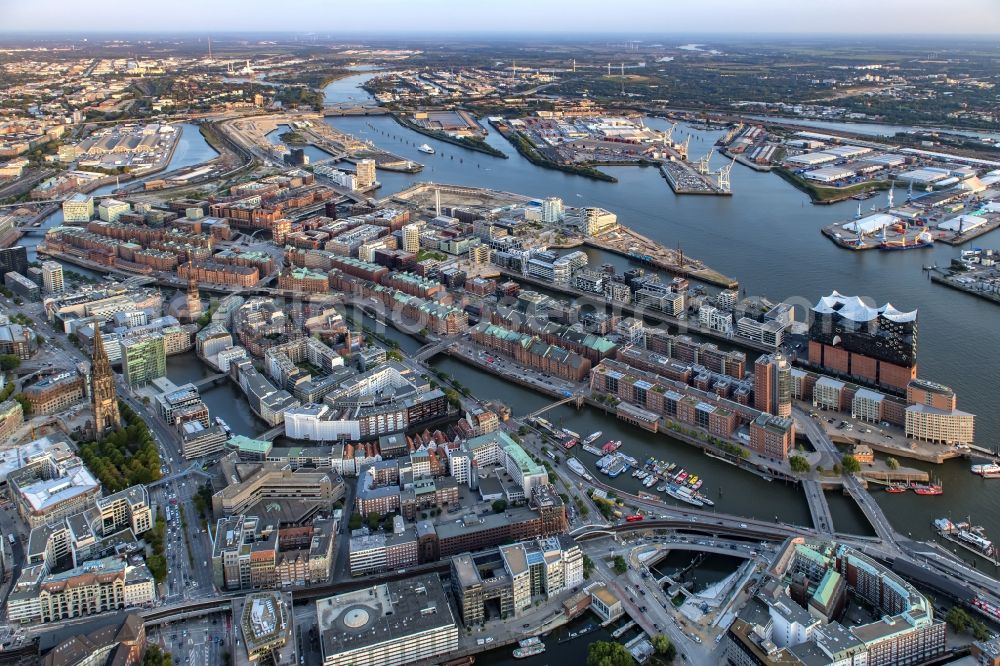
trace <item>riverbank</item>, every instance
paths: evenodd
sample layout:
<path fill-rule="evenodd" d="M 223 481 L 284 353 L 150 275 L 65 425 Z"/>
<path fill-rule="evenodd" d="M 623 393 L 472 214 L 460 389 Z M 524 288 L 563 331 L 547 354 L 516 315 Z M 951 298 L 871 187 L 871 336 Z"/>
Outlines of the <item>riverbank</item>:
<path fill-rule="evenodd" d="M 479 152 L 503 159 L 509 159 L 508 155 L 502 151 L 491 146 L 481 139 L 475 140 L 452 137 L 446 133 L 426 129 L 411 122 L 398 112 L 390 112 L 389 115 L 395 119 L 397 123 L 410 130 L 437 140 L 471 150 Z"/>
<path fill-rule="evenodd" d="M 668 439 L 686 444 L 702 450 L 705 454 L 728 463 L 743 470 L 756 474 L 769 481 L 777 479 L 798 484 L 799 479 L 791 474 L 788 468 L 776 465 L 746 450 L 747 457 L 735 454 L 719 446 L 706 431 L 703 439 L 700 432 L 688 429 L 687 425 L 663 418 L 665 429 L 657 429 L 656 433 Z M 560 389 L 546 387 L 530 381 L 518 375 L 509 375 L 502 372 L 493 364 L 486 363 L 473 356 L 468 356 L 455 349 L 447 348 L 442 353 L 469 366 L 501 378 L 506 382 L 515 383 L 559 401 L 568 398 Z M 634 425 L 628 421 L 620 418 L 615 407 L 590 396 L 578 394 L 575 401 L 579 409 L 583 405 L 602 411 L 606 416 L 614 416 L 617 420 Z M 724 443 L 745 450 L 736 441 Z"/>
<path fill-rule="evenodd" d="M 808 194 L 812 203 L 819 205 L 827 205 L 844 201 L 860 193 L 879 190 L 889 190 L 892 184 L 888 181 L 871 181 L 841 188 L 822 187 L 811 183 L 800 177 L 784 167 L 777 166 L 771 170 L 798 189 Z"/>

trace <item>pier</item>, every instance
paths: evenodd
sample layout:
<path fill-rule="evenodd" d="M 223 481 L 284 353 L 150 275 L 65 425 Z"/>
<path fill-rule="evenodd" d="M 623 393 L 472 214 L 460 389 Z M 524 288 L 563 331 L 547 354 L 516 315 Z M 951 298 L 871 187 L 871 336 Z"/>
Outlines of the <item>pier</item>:
<path fill-rule="evenodd" d="M 623 225 L 618 230 L 599 237 L 589 237 L 584 239 L 584 245 L 618 254 L 665 271 L 671 274 L 697 280 L 727 289 L 734 289 L 738 287 L 738 281 L 734 278 L 722 274 L 706 266 L 702 261 L 686 256 L 682 250 L 668 248 Z"/>
<path fill-rule="evenodd" d="M 685 194 L 727 196 L 731 196 L 731 190 L 729 182 L 729 174 L 732 164 L 726 165 L 716 174 L 701 171 L 686 161 L 672 160 L 661 163 L 659 169 L 661 174 L 676 194 Z"/>
<path fill-rule="evenodd" d="M 993 283 L 983 280 L 975 280 L 975 275 L 951 274 L 942 272 L 938 273 L 942 269 L 931 269 L 930 276 L 931 282 L 942 285 L 1000 305 L 1000 292 Z M 967 280 L 965 282 L 961 281 L 962 276 Z"/>

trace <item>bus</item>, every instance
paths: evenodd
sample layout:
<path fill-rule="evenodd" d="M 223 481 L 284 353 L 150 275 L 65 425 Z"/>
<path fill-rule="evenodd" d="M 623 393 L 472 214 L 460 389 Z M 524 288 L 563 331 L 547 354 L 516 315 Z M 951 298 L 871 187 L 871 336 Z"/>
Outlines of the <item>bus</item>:
<path fill-rule="evenodd" d="M 639 514 L 627 515 L 625 519 L 628 522 L 633 522 L 642 521 L 645 517 Z"/>

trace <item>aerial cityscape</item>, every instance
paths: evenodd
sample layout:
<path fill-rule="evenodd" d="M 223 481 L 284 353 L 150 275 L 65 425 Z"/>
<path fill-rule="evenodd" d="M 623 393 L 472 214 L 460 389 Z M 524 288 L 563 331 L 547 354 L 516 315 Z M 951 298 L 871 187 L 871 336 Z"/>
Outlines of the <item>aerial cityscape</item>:
<path fill-rule="evenodd" d="M 728 665 L 879 666 L 938 664 L 1000 666 L 1000 350 L 1000 5 L 972 0 L 958 13 L 931 3 L 748 3 L 708 0 L 692 8 L 643 1 L 625 11 L 586 1 L 460 7 L 450 0 L 343 7 L 312 2 L 140 5 L 113 0 L 77 6 L 44 0 L 0 8 L 0 615 L 0 666 L 282 666 Z"/>

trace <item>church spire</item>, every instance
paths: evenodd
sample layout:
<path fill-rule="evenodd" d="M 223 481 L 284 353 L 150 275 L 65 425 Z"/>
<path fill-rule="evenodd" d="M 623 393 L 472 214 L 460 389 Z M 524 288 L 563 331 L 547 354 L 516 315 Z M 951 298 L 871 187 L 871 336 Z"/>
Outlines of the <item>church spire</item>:
<path fill-rule="evenodd" d="M 94 343 L 91 373 L 91 391 L 95 433 L 98 438 L 102 437 L 106 432 L 116 430 L 121 427 L 121 417 L 118 405 L 114 377 L 99 328 L 95 324 L 94 329 Z"/>

